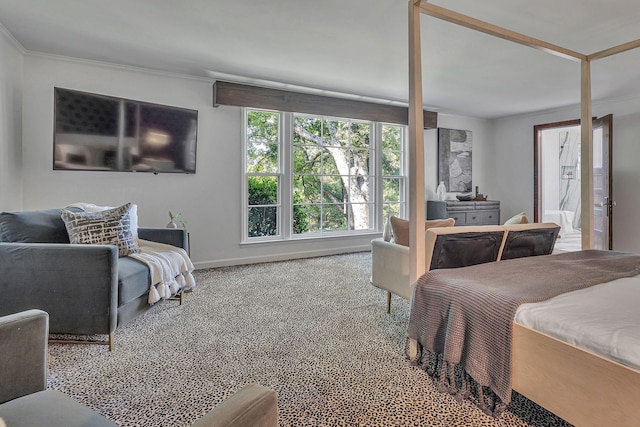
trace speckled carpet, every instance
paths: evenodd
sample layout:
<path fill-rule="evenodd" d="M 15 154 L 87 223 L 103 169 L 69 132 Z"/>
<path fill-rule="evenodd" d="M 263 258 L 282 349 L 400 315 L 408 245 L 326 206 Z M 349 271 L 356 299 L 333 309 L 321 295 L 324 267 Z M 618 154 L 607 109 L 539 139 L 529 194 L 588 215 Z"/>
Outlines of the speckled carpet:
<path fill-rule="evenodd" d="M 198 286 L 182 306 L 172 301 L 161 302 L 151 311 L 116 331 L 116 350 L 110 354 L 105 346 L 51 344 L 48 386 L 66 393 L 123 426 L 187 426 L 246 384 L 254 381 L 278 391 L 280 422 L 283 426 L 569 426 L 565 422 L 516 393 L 506 412 L 498 420 L 486 415 L 470 402 L 458 403 L 452 396 L 438 392 L 425 372 L 408 364 L 403 355 L 409 310 L 409 303 L 394 296 L 391 315 L 385 312 L 385 292 L 369 284 L 371 253 L 353 254 L 196 271 Z"/>

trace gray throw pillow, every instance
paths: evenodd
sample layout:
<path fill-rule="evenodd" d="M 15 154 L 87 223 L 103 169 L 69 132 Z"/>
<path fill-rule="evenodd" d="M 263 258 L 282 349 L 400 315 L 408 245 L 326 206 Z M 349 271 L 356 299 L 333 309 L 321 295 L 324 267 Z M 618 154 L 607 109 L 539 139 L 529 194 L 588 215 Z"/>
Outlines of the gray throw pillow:
<path fill-rule="evenodd" d="M 4 212 L 0 213 L 0 242 L 25 243 L 69 243 L 69 239 L 65 225 L 60 216 L 60 209 L 49 209 L 45 210 L 38 210 L 18 212 Z"/>
<path fill-rule="evenodd" d="M 126 256 L 132 253 L 138 252 L 131 226 L 131 215 L 132 207 L 131 202 L 119 207 L 98 212 L 73 212 L 66 209 L 62 210 L 61 215 L 69 235 L 70 244 L 95 244 L 116 245 L 118 248 L 119 256 Z"/>

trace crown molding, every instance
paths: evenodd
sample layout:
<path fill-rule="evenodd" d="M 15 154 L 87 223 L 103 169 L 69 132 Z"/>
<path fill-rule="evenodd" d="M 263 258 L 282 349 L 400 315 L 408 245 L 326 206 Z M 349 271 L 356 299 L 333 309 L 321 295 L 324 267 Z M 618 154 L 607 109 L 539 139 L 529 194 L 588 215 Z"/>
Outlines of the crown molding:
<path fill-rule="evenodd" d="M 0 34 L 4 35 L 4 36 L 20 53 L 24 55 L 27 51 L 21 43 L 10 33 L 8 29 L 1 24 L 0 25 Z"/>
<path fill-rule="evenodd" d="M 123 71 L 137 72 L 147 74 L 151 74 L 163 77 L 177 78 L 191 80 L 210 84 L 214 82 L 215 79 L 182 73 L 177 73 L 149 68 L 120 64 L 108 62 L 75 57 L 25 50 L 24 55 L 30 57 L 40 58 L 81 64 L 86 65 L 115 69 Z"/>

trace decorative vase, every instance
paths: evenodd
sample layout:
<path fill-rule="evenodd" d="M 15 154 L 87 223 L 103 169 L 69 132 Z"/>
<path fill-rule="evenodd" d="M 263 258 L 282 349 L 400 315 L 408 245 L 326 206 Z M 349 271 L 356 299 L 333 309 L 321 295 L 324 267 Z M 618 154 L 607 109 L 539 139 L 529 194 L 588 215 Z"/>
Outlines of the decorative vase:
<path fill-rule="evenodd" d="M 170 221 L 166 226 L 166 228 L 178 228 L 177 224 L 173 221 Z"/>
<path fill-rule="evenodd" d="M 446 189 L 443 181 L 440 181 L 438 186 L 437 187 L 436 192 L 437 200 L 442 201 L 444 201 L 446 197 Z"/>

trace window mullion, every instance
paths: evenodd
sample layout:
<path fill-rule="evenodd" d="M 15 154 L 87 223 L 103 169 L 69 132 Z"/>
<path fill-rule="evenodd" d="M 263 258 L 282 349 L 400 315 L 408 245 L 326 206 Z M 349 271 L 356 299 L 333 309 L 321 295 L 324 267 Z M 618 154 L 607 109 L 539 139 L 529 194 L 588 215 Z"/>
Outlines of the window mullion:
<path fill-rule="evenodd" d="M 249 222 L 248 217 L 249 213 L 248 196 L 248 185 L 247 181 L 248 177 L 247 168 L 247 146 L 248 134 L 247 130 L 248 112 L 247 108 L 242 108 L 241 113 L 243 126 L 242 127 L 242 145 L 243 149 L 241 177 L 240 177 L 242 184 L 241 188 L 243 197 L 241 198 L 242 226 L 241 241 L 246 242 L 248 239 L 248 224 Z"/>
<path fill-rule="evenodd" d="M 281 114 L 281 127 L 280 134 L 281 148 L 280 171 L 281 183 L 280 224 L 282 239 L 290 239 L 293 231 L 293 223 L 292 218 L 293 202 L 293 163 L 292 159 L 293 143 L 293 132 L 292 113 L 282 113 Z"/>
<path fill-rule="evenodd" d="M 373 180 L 374 189 L 372 193 L 374 198 L 373 202 L 375 207 L 375 213 L 374 218 L 376 230 L 382 230 L 384 222 L 384 213 L 383 180 L 384 178 L 382 172 L 382 123 L 375 123 L 373 141 L 374 141 L 372 158 L 374 162 L 374 172 L 375 176 Z"/>

